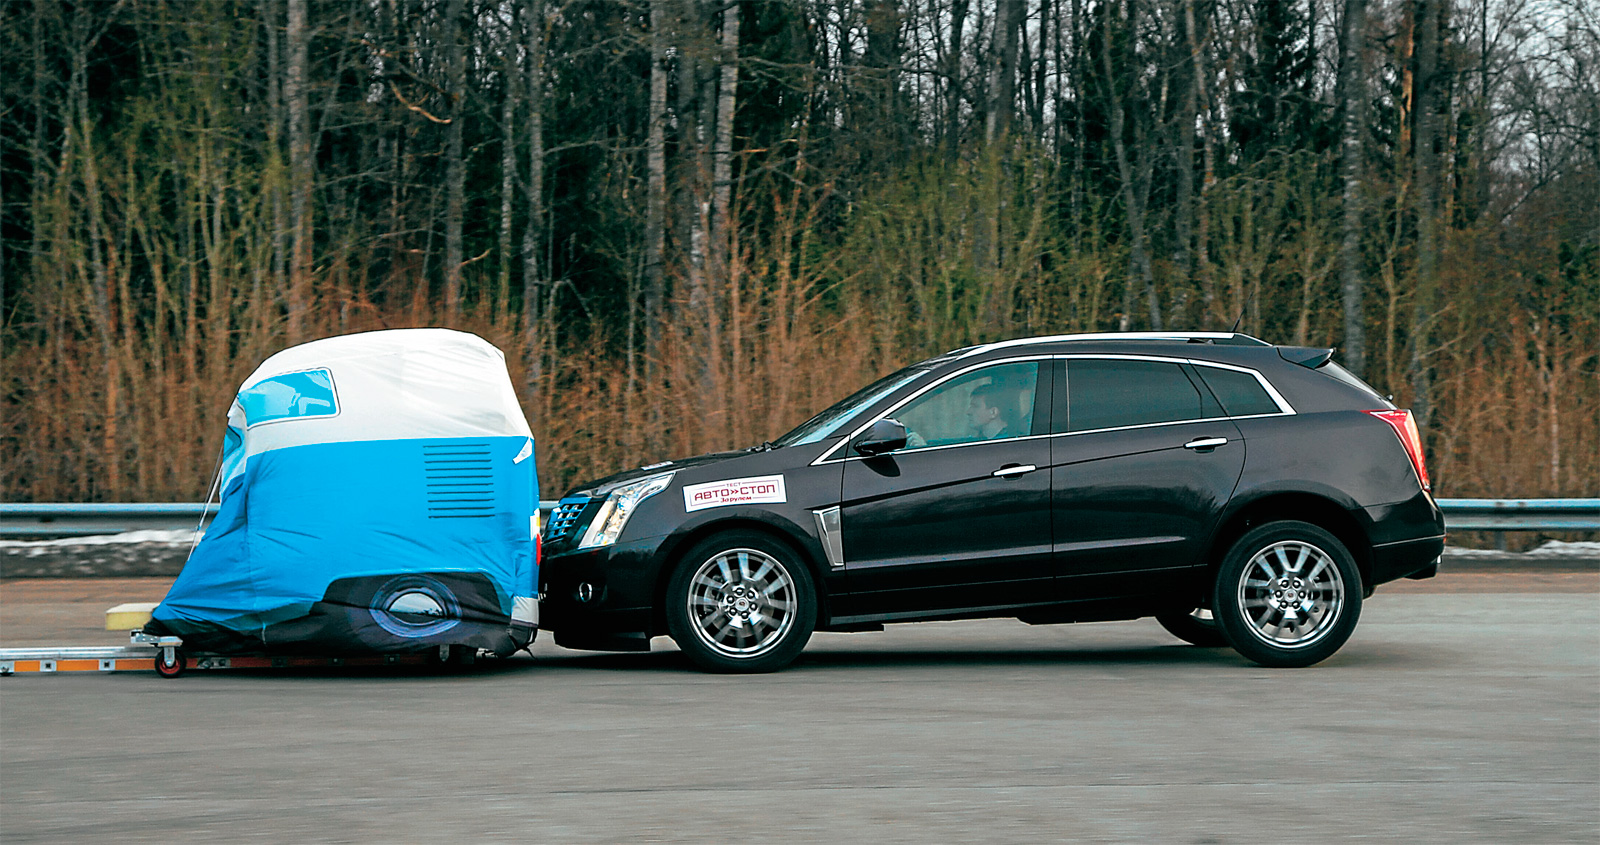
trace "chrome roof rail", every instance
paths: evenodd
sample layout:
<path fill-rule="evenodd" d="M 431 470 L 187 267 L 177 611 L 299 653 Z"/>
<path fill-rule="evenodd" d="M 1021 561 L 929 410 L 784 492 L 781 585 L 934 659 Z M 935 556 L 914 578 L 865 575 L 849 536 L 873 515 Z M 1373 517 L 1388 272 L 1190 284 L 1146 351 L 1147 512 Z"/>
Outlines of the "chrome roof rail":
<path fill-rule="evenodd" d="M 1020 346 L 1073 341 L 1141 341 L 1226 342 L 1230 345 L 1271 346 L 1266 342 L 1247 335 L 1230 332 L 1107 332 L 1103 333 L 1087 333 L 1032 337 L 1001 341 L 972 347 L 957 357 L 968 357 L 998 349 Z"/>

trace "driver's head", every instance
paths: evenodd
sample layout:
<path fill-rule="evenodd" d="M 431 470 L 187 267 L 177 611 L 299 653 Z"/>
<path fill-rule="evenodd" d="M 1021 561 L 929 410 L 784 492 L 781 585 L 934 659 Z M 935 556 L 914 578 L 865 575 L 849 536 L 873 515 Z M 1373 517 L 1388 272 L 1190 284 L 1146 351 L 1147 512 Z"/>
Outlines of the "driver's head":
<path fill-rule="evenodd" d="M 1004 428 L 1010 421 L 1005 410 L 1007 391 L 998 385 L 992 383 L 978 386 L 970 395 L 968 408 L 966 412 L 971 427 L 985 437 L 992 437 Z"/>

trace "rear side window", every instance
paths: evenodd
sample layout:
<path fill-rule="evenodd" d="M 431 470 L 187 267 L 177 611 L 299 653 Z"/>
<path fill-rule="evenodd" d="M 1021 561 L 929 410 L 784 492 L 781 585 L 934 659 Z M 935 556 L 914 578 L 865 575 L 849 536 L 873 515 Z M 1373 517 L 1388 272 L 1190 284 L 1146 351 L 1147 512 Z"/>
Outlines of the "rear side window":
<path fill-rule="evenodd" d="M 1067 367 L 1069 404 L 1067 431 L 1080 431 L 1199 419 L 1204 417 L 1200 393 L 1177 363 L 1129 360 L 1070 360 Z"/>
<path fill-rule="evenodd" d="M 1207 366 L 1196 366 L 1196 370 L 1217 398 L 1229 416 L 1245 416 L 1282 413 L 1281 409 L 1253 374 Z"/>

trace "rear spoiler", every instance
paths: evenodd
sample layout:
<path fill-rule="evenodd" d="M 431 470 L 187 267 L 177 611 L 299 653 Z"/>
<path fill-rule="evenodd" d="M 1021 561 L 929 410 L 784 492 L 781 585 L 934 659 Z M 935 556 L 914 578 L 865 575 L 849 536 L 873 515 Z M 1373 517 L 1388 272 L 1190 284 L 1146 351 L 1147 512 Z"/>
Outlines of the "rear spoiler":
<path fill-rule="evenodd" d="M 1336 349 L 1329 348 L 1283 347 L 1279 346 L 1277 350 L 1280 357 L 1289 362 L 1314 370 L 1323 366 L 1330 361 Z"/>

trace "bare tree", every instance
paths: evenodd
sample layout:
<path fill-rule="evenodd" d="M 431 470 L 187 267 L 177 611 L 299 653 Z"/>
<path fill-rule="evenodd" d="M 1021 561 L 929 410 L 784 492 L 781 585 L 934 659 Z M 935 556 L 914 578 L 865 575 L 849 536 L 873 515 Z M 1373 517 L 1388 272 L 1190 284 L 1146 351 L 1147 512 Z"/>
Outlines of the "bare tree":
<path fill-rule="evenodd" d="M 1341 59 L 1339 69 L 1338 96 L 1343 115 L 1341 138 L 1342 221 L 1339 266 L 1343 313 L 1343 356 L 1347 365 L 1358 374 L 1365 371 L 1366 345 L 1360 246 L 1363 227 L 1361 193 L 1362 134 L 1366 131 L 1366 75 L 1364 66 L 1365 44 L 1366 0 L 1344 0 Z"/>
<path fill-rule="evenodd" d="M 732 186 L 732 164 L 733 128 L 737 89 L 740 13 L 740 3 L 732 2 L 727 5 L 722 15 L 721 52 L 719 59 L 719 83 L 716 116 L 716 135 L 713 149 L 711 247 L 716 261 L 725 266 L 729 223 L 728 218 Z"/>
<path fill-rule="evenodd" d="M 1124 306 L 1119 325 L 1121 331 L 1130 329 L 1135 277 L 1143 283 L 1149 307 L 1150 329 L 1161 330 L 1162 324 L 1159 296 L 1155 286 L 1145 214 L 1155 156 L 1144 146 L 1148 136 L 1142 120 L 1134 119 L 1133 133 L 1139 156 L 1138 162 L 1134 161 L 1124 136 L 1128 131 L 1124 97 L 1117 87 L 1118 74 L 1111 55 L 1116 51 L 1112 14 L 1106 14 L 1104 30 L 1105 45 L 1102 55 L 1106 91 L 1111 110 L 1110 133 L 1117 163 L 1130 240 L 1129 271 L 1123 299 Z M 1131 38 L 1138 30 L 1138 0 L 1129 0 L 1127 26 Z"/>
<path fill-rule="evenodd" d="M 1195 131 L 1199 102 L 1198 59 L 1201 47 L 1195 31 L 1194 0 L 1174 0 L 1172 12 L 1181 33 L 1174 69 L 1174 84 L 1178 93 L 1178 109 L 1174 119 L 1176 129 L 1171 134 L 1176 187 L 1172 257 L 1180 282 L 1187 284 L 1192 271 L 1192 255 L 1191 251 L 1194 211 L 1193 187 Z"/>
<path fill-rule="evenodd" d="M 454 323 L 460 316 L 462 269 L 464 264 L 463 231 L 465 169 L 463 155 L 463 136 L 466 108 L 466 70 L 463 45 L 462 16 L 462 0 L 449 0 L 446 6 L 445 32 L 447 60 L 447 85 L 451 108 L 446 155 L 446 241 L 444 309 L 446 320 Z"/>
<path fill-rule="evenodd" d="M 992 142 L 1009 133 L 1014 109 L 1018 46 L 1017 32 L 1022 18 L 1022 0 L 997 0 L 993 47 L 990 66 L 991 70 L 988 88 L 989 98 L 986 125 L 986 138 Z"/>
<path fill-rule="evenodd" d="M 286 34 L 288 57 L 283 97 L 287 100 L 290 153 L 290 219 L 292 239 L 288 294 L 286 298 L 289 341 L 294 344 L 306 340 L 307 313 L 312 297 L 312 207 L 313 169 L 307 73 L 310 34 L 308 28 L 306 0 L 289 0 Z"/>
<path fill-rule="evenodd" d="M 660 348 L 665 286 L 664 272 L 666 187 L 665 134 L 668 72 L 665 4 L 670 0 L 650 0 L 650 59 L 648 122 L 646 149 L 647 187 L 644 239 L 645 300 L 644 319 L 646 334 L 645 354 L 647 370 L 653 374 Z"/>
<path fill-rule="evenodd" d="M 1411 343 L 1408 372 L 1413 388 L 1413 411 L 1421 424 L 1426 425 L 1432 412 L 1431 380 L 1428 359 L 1441 245 L 1439 197 L 1440 159 L 1438 154 L 1440 93 L 1443 82 L 1439 66 L 1443 7 L 1447 0 L 1414 0 L 1416 15 L 1416 70 L 1414 78 L 1416 127 L 1414 164 L 1418 189 L 1416 263 L 1416 272 Z"/>
<path fill-rule="evenodd" d="M 541 374 L 542 355 L 539 350 L 539 335 L 541 318 L 540 299 L 544 265 L 541 254 L 545 236 L 544 179 L 545 162 L 544 115 L 546 94 L 545 53 L 546 14 L 544 0 L 531 0 L 526 7 L 526 30 L 528 57 L 527 79 L 529 167 L 527 190 L 527 221 L 522 243 L 523 284 L 522 290 L 524 350 L 528 358 L 528 377 L 530 385 L 536 383 Z M 651 82 L 653 95 L 656 75 L 652 66 Z"/>

